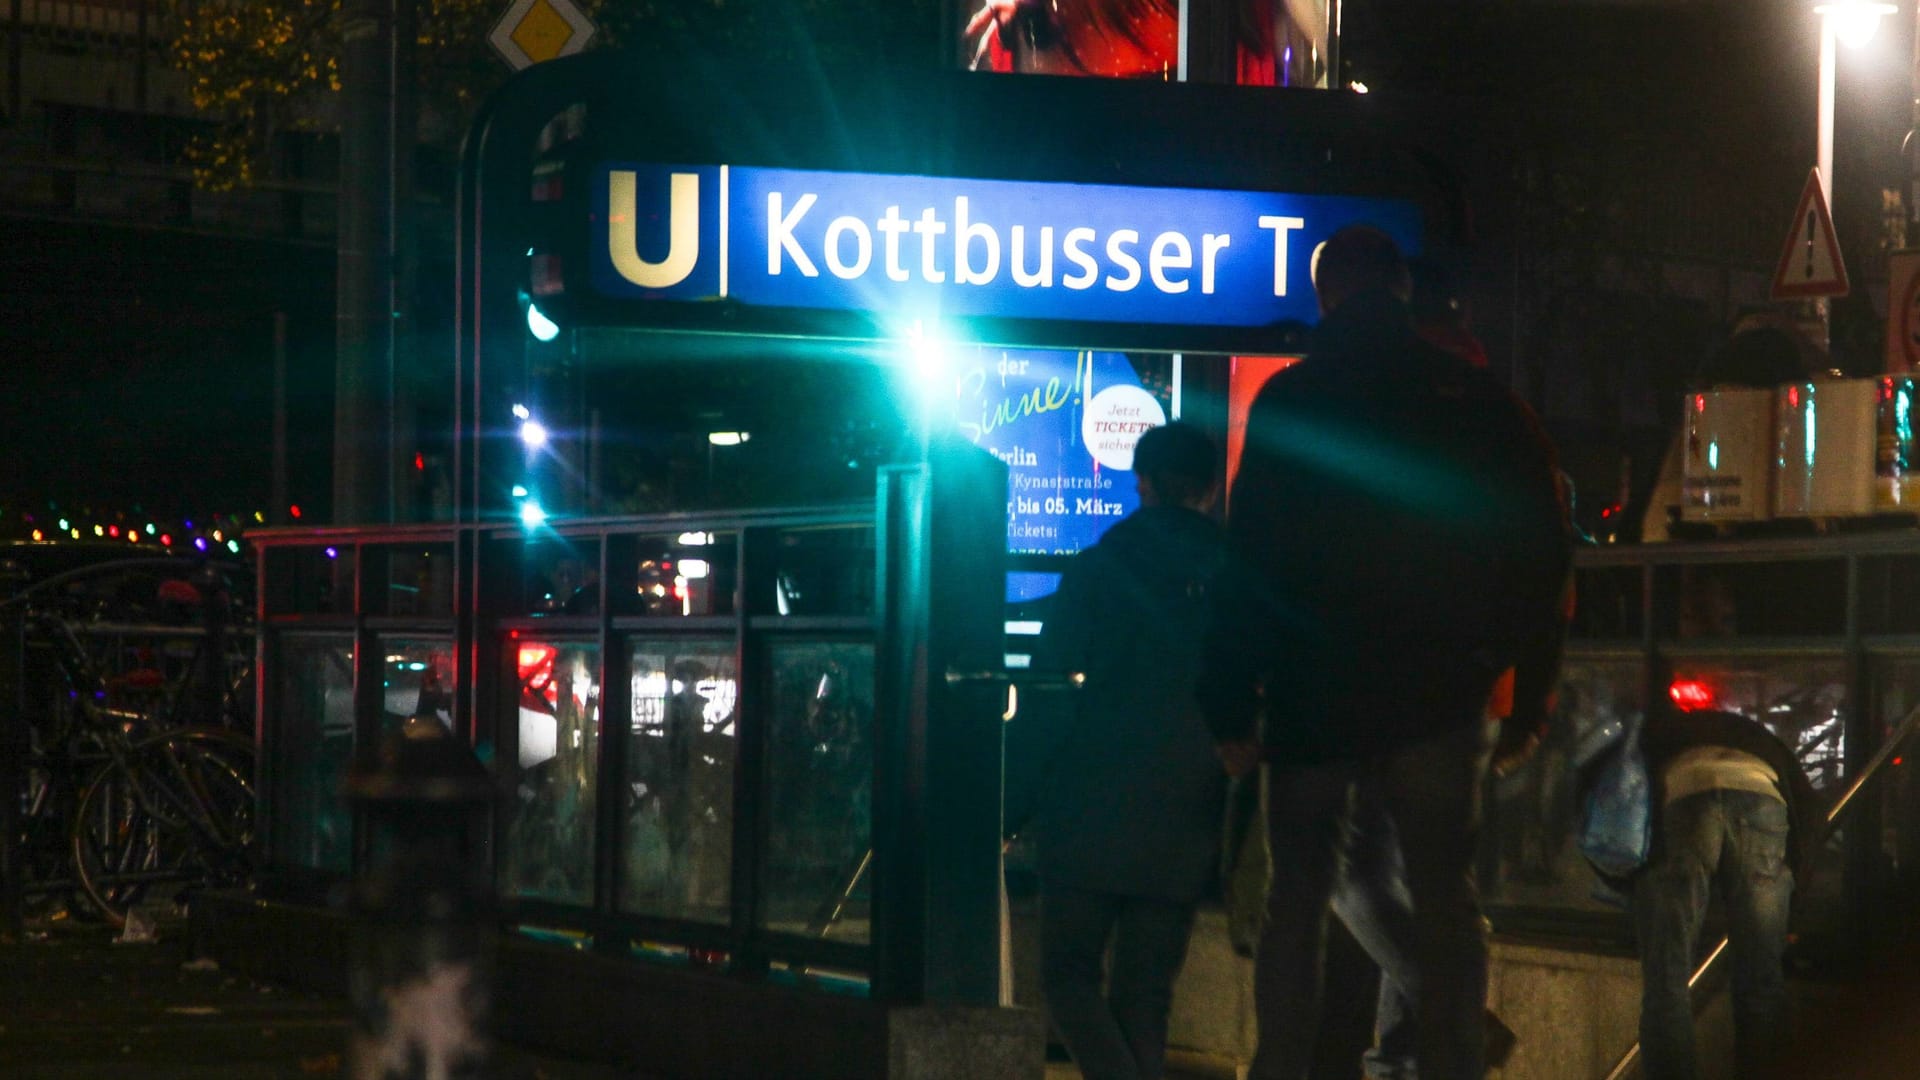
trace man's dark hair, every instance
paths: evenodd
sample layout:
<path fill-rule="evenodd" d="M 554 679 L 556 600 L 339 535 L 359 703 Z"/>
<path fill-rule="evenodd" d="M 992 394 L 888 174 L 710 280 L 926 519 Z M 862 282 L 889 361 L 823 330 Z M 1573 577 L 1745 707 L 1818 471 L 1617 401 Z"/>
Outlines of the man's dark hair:
<path fill-rule="evenodd" d="M 1351 296 L 1367 291 L 1384 290 L 1406 301 L 1411 294 L 1411 280 L 1407 261 L 1392 238 L 1379 229 L 1365 225 L 1352 225 L 1338 230 L 1316 252 L 1312 266 L 1312 279 L 1323 310 L 1330 312 Z"/>
<path fill-rule="evenodd" d="M 1139 439 L 1134 450 L 1134 473 L 1150 482 L 1155 494 L 1167 505 L 1183 505 L 1205 496 L 1213 487 L 1217 474 L 1217 454 L 1211 439 L 1197 427 L 1183 422 L 1174 422 L 1145 431 Z"/>

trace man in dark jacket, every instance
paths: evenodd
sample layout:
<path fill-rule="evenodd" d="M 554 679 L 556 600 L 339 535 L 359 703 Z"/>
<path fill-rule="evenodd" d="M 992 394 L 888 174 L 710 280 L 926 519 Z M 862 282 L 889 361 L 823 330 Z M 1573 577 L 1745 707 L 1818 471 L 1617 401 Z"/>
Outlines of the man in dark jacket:
<path fill-rule="evenodd" d="M 1643 997 L 1639 1036 L 1648 1080 L 1691 1080 L 1696 1074 L 1690 982 L 1697 938 L 1711 894 L 1719 894 L 1725 908 L 1731 950 L 1736 1076 L 1760 1077 L 1775 1060 L 1787 1030 L 1787 994 L 1782 967 L 1791 895 L 1825 829 L 1818 798 L 1791 751 L 1762 724 L 1732 712 L 1662 708 L 1654 712 L 1640 737 L 1658 811 L 1650 860 L 1634 881 L 1633 910 L 1643 972 Z"/>
<path fill-rule="evenodd" d="M 1273 861 L 1268 927 L 1255 958 L 1260 1043 L 1250 1075 L 1267 1080 L 1305 1076 L 1318 1024 L 1327 909 L 1344 867 L 1350 887 L 1386 898 L 1398 885 L 1351 859 L 1373 839 L 1354 807 L 1382 806 L 1397 836 L 1411 906 L 1419 1075 L 1425 1080 L 1477 1079 L 1483 1074 L 1486 938 L 1470 870 L 1479 822 L 1481 787 L 1501 727 L 1488 719 L 1492 693 L 1530 648 L 1556 640 L 1569 552 L 1551 448 L 1527 408 L 1483 371 L 1418 339 L 1408 313 L 1408 267 L 1391 240 L 1376 230 L 1359 226 L 1336 233 L 1315 256 L 1314 282 L 1324 316 L 1304 361 L 1275 375 L 1256 398 L 1228 516 L 1232 561 L 1220 588 L 1201 687 L 1208 718 L 1230 773 L 1269 761 L 1269 840 Z M 1537 728 L 1550 687 L 1530 679 L 1510 729 L 1522 738 Z"/>
<path fill-rule="evenodd" d="M 1142 434 L 1133 459 L 1141 506 L 1073 560 L 1065 573 L 1034 659 L 1034 667 L 1083 672 L 1086 680 L 1038 772 L 1035 837 L 1042 892 L 1042 973 L 1050 1016 L 1075 1061 L 1089 1080 L 1155 1080 L 1162 1076 L 1173 982 L 1184 959 L 1198 901 L 1216 873 L 1225 781 L 1194 697 L 1212 579 L 1224 556 L 1224 537 L 1205 512 L 1217 493 L 1217 452 L 1203 432 L 1177 422 Z M 1102 966 L 1111 940 L 1113 964 L 1102 994 Z"/>

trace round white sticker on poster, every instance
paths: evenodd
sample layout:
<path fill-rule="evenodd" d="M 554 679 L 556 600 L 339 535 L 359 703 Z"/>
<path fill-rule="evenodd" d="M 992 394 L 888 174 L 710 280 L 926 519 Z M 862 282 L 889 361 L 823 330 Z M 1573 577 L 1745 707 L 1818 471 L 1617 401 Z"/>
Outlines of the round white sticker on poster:
<path fill-rule="evenodd" d="M 1135 446 L 1141 434 L 1166 422 L 1164 410 L 1152 394 L 1137 386 L 1115 385 L 1099 391 L 1086 406 L 1082 422 L 1083 441 L 1094 458 L 1101 466 L 1124 471 L 1132 470 Z"/>

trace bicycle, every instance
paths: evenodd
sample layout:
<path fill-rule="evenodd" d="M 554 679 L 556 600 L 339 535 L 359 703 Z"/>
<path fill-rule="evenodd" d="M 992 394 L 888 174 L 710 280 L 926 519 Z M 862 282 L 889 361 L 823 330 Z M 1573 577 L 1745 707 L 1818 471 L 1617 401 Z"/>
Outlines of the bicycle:
<path fill-rule="evenodd" d="M 29 874 L 28 893 L 44 897 L 78 893 L 108 922 L 124 926 L 129 912 L 160 884 L 233 884 L 246 876 L 253 837 L 253 750 L 249 724 L 251 657 L 228 628 L 246 615 L 224 575 L 241 576 L 241 568 L 172 559 L 137 559 L 86 567 L 49 578 L 6 602 L 28 605 L 27 626 L 38 664 L 39 711 L 29 720 L 21 828 L 14 838 Z M 195 625 L 179 624 L 181 612 L 191 613 Z"/>

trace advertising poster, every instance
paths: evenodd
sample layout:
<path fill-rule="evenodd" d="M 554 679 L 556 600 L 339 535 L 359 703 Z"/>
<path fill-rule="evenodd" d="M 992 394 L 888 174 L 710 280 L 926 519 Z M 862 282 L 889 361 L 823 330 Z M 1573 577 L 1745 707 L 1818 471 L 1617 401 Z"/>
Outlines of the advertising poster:
<path fill-rule="evenodd" d="M 1197 18 L 1226 18 L 1234 46 L 1235 80 L 1242 85 L 1325 86 L 1330 0 L 1234 0 L 1224 5 L 1192 5 L 1183 0 L 970 0 L 953 6 L 961 26 L 965 65 L 973 70 L 1061 75 L 1180 80 L 1180 26 Z"/>
<path fill-rule="evenodd" d="M 1130 355 L 1114 352 L 982 348 L 966 354 L 957 382 L 957 423 L 963 434 L 1008 464 L 1007 549 L 1011 554 L 1070 555 L 1094 543 L 1108 527 L 1139 505 L 1132 470 L 1133 448 L 1141 433 L 1175 418 L 1173 357 L 1163 354 Z"/>

